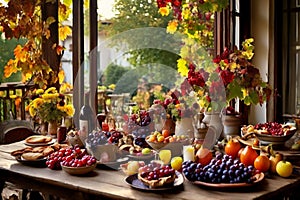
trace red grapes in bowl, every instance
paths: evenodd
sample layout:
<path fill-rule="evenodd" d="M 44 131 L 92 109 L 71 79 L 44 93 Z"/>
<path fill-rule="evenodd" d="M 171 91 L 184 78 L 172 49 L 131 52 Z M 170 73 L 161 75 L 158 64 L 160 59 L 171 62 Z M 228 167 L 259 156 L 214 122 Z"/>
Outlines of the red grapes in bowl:
<path fill-rule="evenodd" d="M 79 167 L 90 166 L 96 163 L 96 158 L 90 155 L 88 155 L 86 150 L 82 149 L 78 146 L 73 146 L 75 147 L 62 148 L 58 151 L 54 152 L 47 157 L 47 159 L 46 164 L 48 168 L 53 169 L 61 169 L 61 165 L 73 167 Z"/>

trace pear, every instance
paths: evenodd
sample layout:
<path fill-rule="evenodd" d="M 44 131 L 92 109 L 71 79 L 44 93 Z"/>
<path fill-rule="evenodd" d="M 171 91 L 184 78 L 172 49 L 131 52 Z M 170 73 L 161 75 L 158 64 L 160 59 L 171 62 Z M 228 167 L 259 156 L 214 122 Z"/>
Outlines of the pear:
<path fill-rule="evenodd" d="M 276 173 L 276 167 L 279 161 L 283 160 L 283 156 L 282 154 L 277 152 L 277 153 L 274 154 L 270 156 L 269 161 L 270 159 L 270 167 L 269 169 L 271 173 Z"/>

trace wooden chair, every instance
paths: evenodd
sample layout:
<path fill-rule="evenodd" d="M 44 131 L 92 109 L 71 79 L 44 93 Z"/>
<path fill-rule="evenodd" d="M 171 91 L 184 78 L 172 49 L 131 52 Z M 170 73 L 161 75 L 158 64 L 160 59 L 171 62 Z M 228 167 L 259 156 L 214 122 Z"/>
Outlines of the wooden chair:
<path fill-rule="evenodd" d="M 0 144 L 7 144 L 20 141 L 25 139 L 30 136 L 35 134 L 31 125 L 29 121 L 21 120 L 7 120 L 9 121 L 5 121 L 0 124 Z M 21 190 L 20 199 L 27 199 L 27 195 L 31 194 L 33 192 L 29 192 L 26 188 L 26 190 Z M 9 183 L 5 183 L 5 185 L 13 190 L 19 190 L 21 189 L 16 188 L 13 184 Z M 35 198 L 30 198 L 33 199 Z"/>
<path fill-rule="evenodd" d="M 31 125 L 30 126 L 30 122 L 23 120 L 10 120 L 8 121 L 2 122 L 0 125 L 0 144 L 7 144 L 20 141 L 25 139 L 30 136 L 35 134 Z"/>

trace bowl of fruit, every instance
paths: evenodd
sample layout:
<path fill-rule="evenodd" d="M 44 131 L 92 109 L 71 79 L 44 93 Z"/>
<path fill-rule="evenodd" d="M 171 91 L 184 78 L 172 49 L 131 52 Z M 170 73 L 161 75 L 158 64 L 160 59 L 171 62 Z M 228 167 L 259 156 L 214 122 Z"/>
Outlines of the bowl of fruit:
<path fill-rule="evenodd" d="M 74 146 L 76 147 L 65 148 L 53 153 L 49 155 L 46 162 L 47 166 L 51 169 L 59 169 L 60 167 L 66 172 L 73 175 L 80 175 L 88 173 L 94 170 L 96 166 L 96 158 L 88 154 L 86 150 L 82 149 L 78 146 Z"/>
<path fill-rule="evenodd" d="M 102 163 L 111 162 L 115 161 L 117 159 L 118 149 L 117 145 L 119 141 L 123 136 L 122 132 L 116 131 L 93 131 L 93 132 L 89 134 L 85 142 L 88 153 L 94 156 L 98 160 Z"/>
<path fill-rule="evenodd" d="M 182 152 L 183 146 L 188 145 L 190 144 L 190 140 L 189 140 L 188 136 L 184 135 L 176 136 L 178 135 L 171 135 L 173 136 L 169 136 L 166 138 L 167 144 L 161 149 L 166 149 L 171 150 L 172 154 L 172 156 L 178 156 L 182 155 Z"/>
<path fill-rule="evenodd" d="M 260 123 L 255 125 L 242 126 L 242 136 L 244 136 L 248 134 L 254 134 L 262 143 L 273 144 L 283 144 L 288 140 L 295 134 L 297 129 L 294 127 L 290 125 L 286 124 L 282 124 L 275 122 L 268 122 L 264 123 Z"/>
<path fill-rule="evenodd" d="M 153 149 L 158 150 L 162 148 L 168 144 L 168 142 L 162 134 L 158 131 L 155 131 L 150 134 L 150 135 L 146 137 L 146 142 L 149 143 L 147 144 L 153 148 Z"/>

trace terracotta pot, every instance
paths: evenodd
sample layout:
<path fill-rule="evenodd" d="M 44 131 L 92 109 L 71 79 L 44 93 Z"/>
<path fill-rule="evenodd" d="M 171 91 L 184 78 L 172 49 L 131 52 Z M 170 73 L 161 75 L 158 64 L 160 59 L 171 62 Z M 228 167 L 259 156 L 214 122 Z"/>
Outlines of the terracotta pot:
<path fill-rule="evenodd" d="M 235 136 L 240 135 L 240 133 L 241 117 L 238 115 L 223 115 L 222 118 L 222 122 L 224 127 L 223 132 L 223 137 L 231 136 Z"/>
<path fill-rule="evenodd" d="M 57 133 L 58 123 L 55 121 L 51 121 L 53 122 L 49 122 L 48 125 L 48 135 L 50 135 L 54 137 L 57 137 Z"/>

